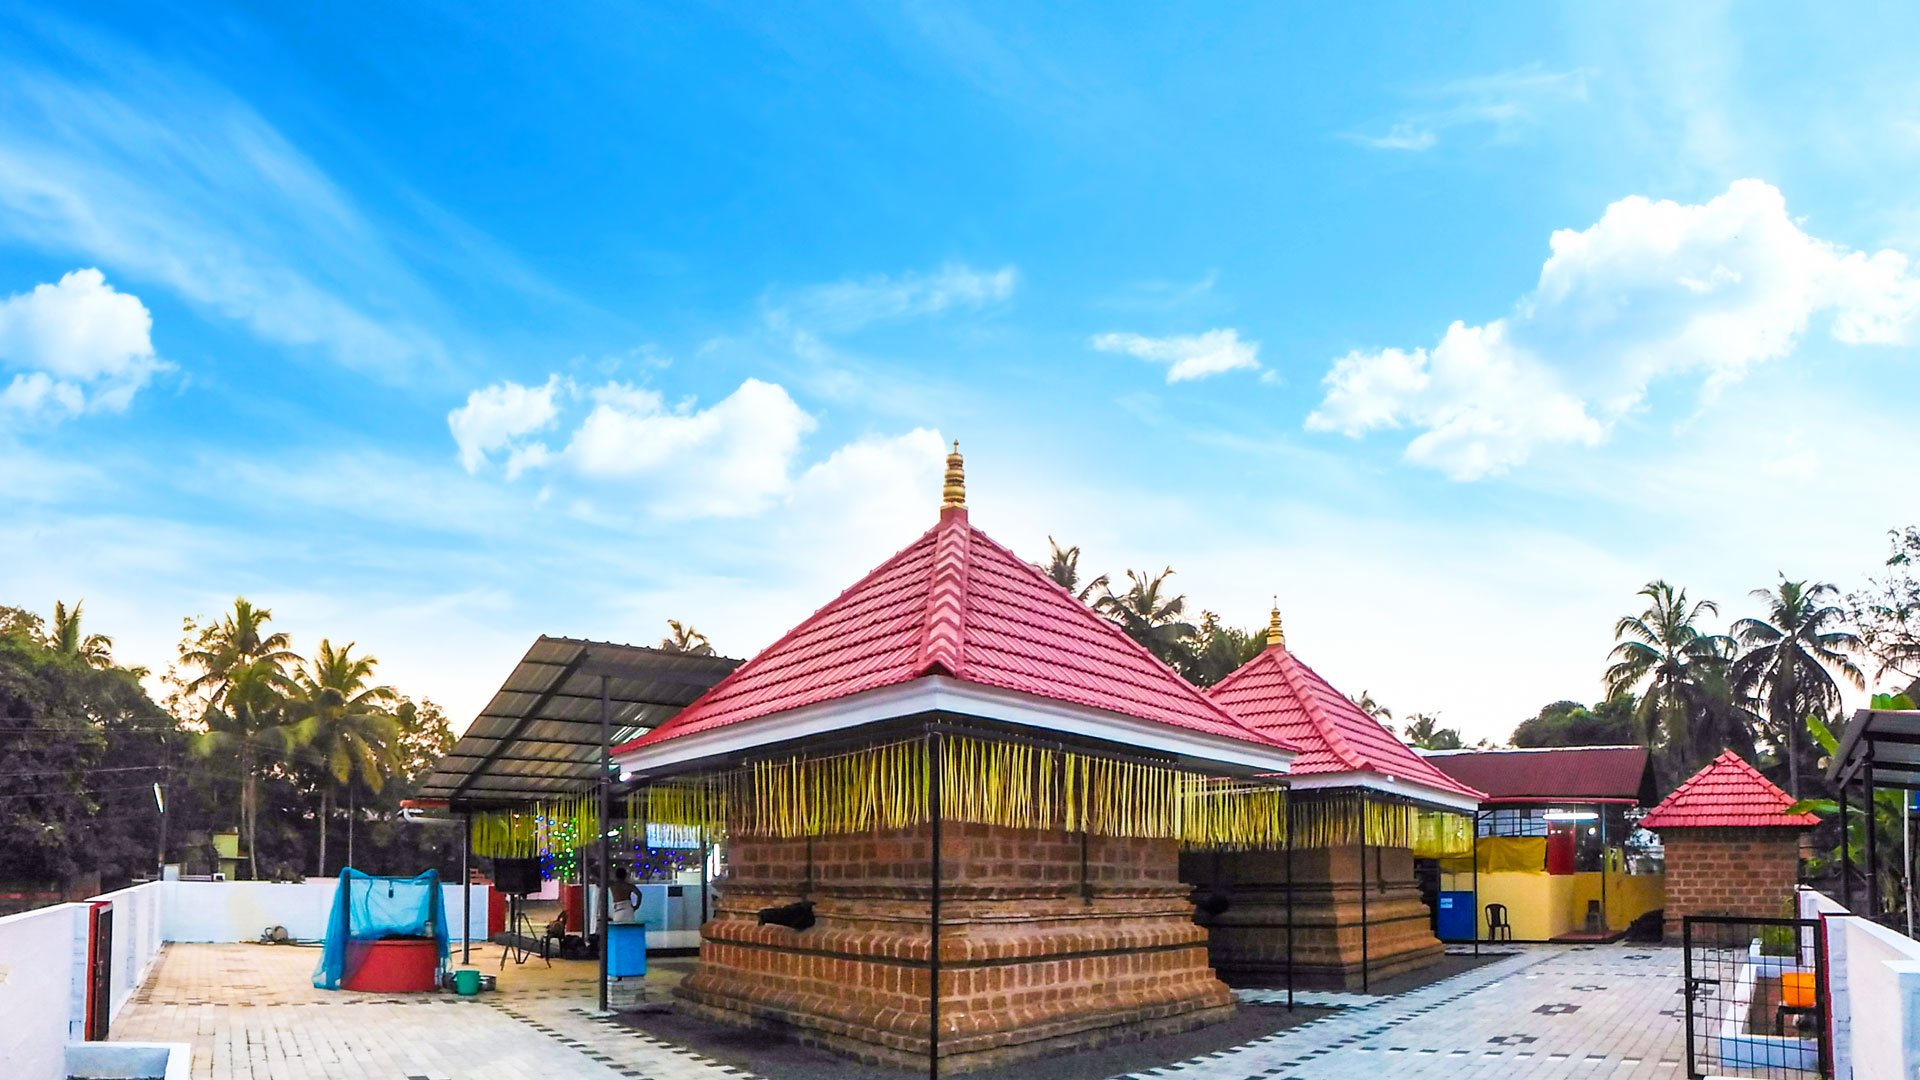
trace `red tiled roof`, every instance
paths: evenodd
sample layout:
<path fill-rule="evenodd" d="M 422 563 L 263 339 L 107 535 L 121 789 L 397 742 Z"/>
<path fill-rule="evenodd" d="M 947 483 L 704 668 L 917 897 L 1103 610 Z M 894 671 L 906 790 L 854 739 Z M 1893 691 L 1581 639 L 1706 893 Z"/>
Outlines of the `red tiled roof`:
<path fill-rule="evenodd" d="M 1193 731 L 1293 749 L 1248 729 L 1114 626 L 1020 558 L 968 524 L 965 509 L 947 507 L 938 524 L 744 664 L 659 728 L 617 749 L 621 751 L 934 675 L 1114 712 Z"/>
<path fill-rule="evenodd" d="M 1566 747 L 1481 751 L 1453 751 L 1425 754 L 1424 759 L 1457 780 L 1486 792 L 1490 800 L 1537 801 L 1592 799 L 1616 799 L 1650 803 L 1657 794 L 1650 770 L 1650 755 L 1646 748 L 1632 746 Z"/>
<path fill-rule="evenodd" d="M 1819 818 L 1811 813 L 1788 814 L 1793 798 L 1729 749 L 1682 784 L 1643 818 L 1639 825 L 1651 829 L 1682 827 L 1770 826 L 1810 827 L 1819 824 Z"/>
<path fill-rule="evenodd" d="M 1291 775 L 1360 771 L 1372 772 L 1481 801 L 1485 794 L 1435 768 L 1281 645 L 1273 645 L 1206 692 L 1208 697 L 1257 731 L 1301 747 L 1301 755 L 1291 766 Z"/>

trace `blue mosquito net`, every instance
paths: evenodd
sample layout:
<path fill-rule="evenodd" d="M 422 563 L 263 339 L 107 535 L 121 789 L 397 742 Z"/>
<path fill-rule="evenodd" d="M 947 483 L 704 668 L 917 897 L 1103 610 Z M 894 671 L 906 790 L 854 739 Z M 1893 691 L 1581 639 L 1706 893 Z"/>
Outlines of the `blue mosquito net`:
<path fill-rule="evenodd" d="M 414 878 L 375 877 L 349 868 L 342 871 L 331 909 L 321 962 L 314 972 L 313 982 L 316 988 L 335 989 L 358 971 L 372 942 L 391 937 L 432 937 L 436 942 L 442 970 L 449 960 L 449 940 L 443 894 L 436 871 L 430 870 Z"/>

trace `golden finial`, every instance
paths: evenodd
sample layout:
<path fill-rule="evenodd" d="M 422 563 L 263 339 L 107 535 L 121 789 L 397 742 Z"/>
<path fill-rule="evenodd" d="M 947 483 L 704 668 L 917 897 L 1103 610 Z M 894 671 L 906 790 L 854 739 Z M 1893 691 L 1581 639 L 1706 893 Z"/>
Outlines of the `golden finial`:
<path fill-rule="evenodd" d="M 1268 647 L 1279 646 L 1284 646 L 1284 633 L 1276 595 L 1267 634 L 1267 643 Z"/>
<path fill-rule="evenodd" d="M 953 450 L 947 458 L 942 503 L 943 507 L 965 507 L 965 487 L 963 461 L 956 439 L 953 444 Z"/>

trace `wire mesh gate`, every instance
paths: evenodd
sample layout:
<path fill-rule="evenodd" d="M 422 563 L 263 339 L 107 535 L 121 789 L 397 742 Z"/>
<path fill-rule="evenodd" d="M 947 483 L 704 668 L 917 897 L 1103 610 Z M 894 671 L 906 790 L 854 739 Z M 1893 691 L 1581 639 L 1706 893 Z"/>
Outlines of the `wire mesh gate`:
<path fill-rule="evenodd" d="M 1689 1076 L 1739 1076 L 1777 1078 L 1830 1077 L 1832 1066 L 1824 936 L 1815 920 L 1691 916 L 1683 918 L 1685 1018 Z"/>

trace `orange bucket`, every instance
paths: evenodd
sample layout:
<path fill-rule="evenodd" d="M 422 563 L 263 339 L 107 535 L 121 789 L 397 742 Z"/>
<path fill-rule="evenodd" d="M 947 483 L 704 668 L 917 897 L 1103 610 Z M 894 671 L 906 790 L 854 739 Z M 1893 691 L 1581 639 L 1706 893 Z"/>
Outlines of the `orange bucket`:
<path fill-rule="evenodd" d="M 1810 1008 L 1814 1006 L 1816 993 L 1815 974 L 1810 972 L 1786 972 L 1781 975 L 1782 1004 L 1792 1008 Z"/>

